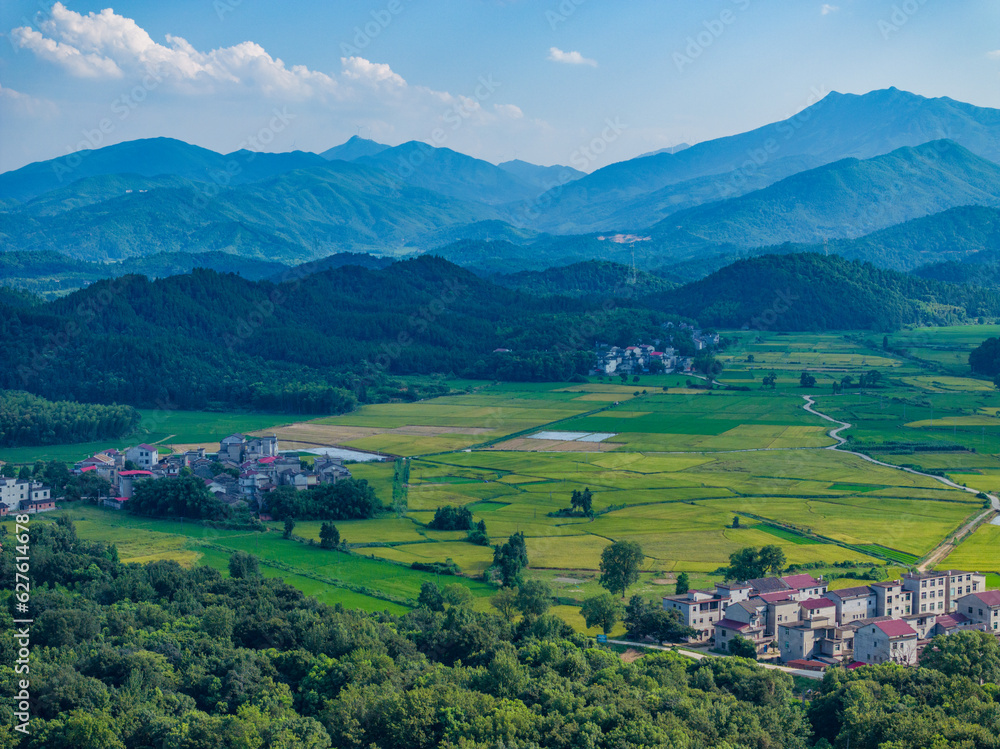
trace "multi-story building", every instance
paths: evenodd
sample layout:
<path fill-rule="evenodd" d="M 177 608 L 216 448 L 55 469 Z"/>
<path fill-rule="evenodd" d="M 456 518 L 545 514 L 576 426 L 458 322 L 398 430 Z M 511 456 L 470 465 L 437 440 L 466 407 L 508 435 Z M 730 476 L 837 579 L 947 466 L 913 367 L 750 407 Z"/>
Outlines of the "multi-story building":
<path fill-rule="evenodd" d="M 969 593 L 957 599 L 957 614 L 963 614 L 975 623 L 985 625 L 986 631 L 1000 632 L 1000 590 L 991 590 Z"/>
<path fill-rule="evenodd" d="M 939 614 L 950 613 L 956 610 L 956 602 L 958 598 L 969 593 L 985 590 L 985 576 L 977 572 L 949 570 L 935 572 L 909 573 L 903 576 L 903 587 L 911 593 L 914 613 L 935 613 Z"/>
<path fill-rule="evenodd" d="M 897 619 L 892 620 L 875 622 L 858 628 L 854 640 L 854 660 L 869 664 L 874 664 L 890 662 L 913 666 L 917 661 L 917 653 L 918 633 L 904 621 Z"/>
<path fill-rule="evenodd" d="M 874 590 L 869 586 L 859 586 L 827 592 L 826 596 L 834 602 L 836 610 L 836 621 L 842 625 L 876 616 L 876 598 Z"/>
<path fill-rule="evenodd" d="M 156 466 L 159 461 L 158 451 L 155 446 L 143 443 L 125 450 L 125 460 L 133 462 L 140 470 L 149 470 Z"/>
<path fill-rule="evenodd" d="M 685 594 L 663 597 L 663 607 L 668 610 L 677 611 L 680 615 L 681 621 L 686 625 L 698 631 L 698 635 L 690 639 L 691 642 L 705 642 L 712 639 L 715 625 L 724 615 L 730 601 L 728 594 L 723 595 L 718 591 L 692 590 Z"/>
<path fill-rule="evenodd" d="M 904 588 L 901 580 L 872 583 L 871 587 L 874 593 L 876 616 L 881 617 L 900 618 L 912 613 L 912 593 Z"/>
<path fill-rule="evenodd" d="M 27 512 L 34 512 L 54 509 L 54 500 L 51 495 L 51 489 L 40 482 L 0 477 L 0 502 L 6 509 L 5 514 L 23 510 Z"/>

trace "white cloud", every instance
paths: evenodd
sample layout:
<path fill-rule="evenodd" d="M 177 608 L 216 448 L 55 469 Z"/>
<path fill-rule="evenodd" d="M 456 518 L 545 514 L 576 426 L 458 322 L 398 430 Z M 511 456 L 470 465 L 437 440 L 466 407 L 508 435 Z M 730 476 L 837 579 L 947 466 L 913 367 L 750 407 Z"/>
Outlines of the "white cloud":
<path fill-rule="evenodd" d="M 499 115 L 512 119 L 519 119 L 523 118 L 523 111 L 515 105 L 511 104 L 495 104 L 494 109 Z"/>
<path fill-rule="evenodd" d="M 991 58 L 992 59 L 1000 59 L 1000 50 L 995 50 L 987 53 L 987 57 Z"/>
<path fill-rule="evenodd" d="M 62 66 L 75 77 L 88 78 L 120 78 L 124 74 L 113 60 L 93 53 L 84 54 L 81 50 L 69 44 L 56 41 L 45 37 L 39 32 L 26 27 L 19 27 L 11 31 L 12 42 L 19 47 L 28 49 L 41 58 Z"/>
<path fill-rule="evenodd" d="M 324 150 L 364 126 L 372 138 L 391 144 L 411 140 L 430 142 L 488 158 L 509 149 L 512 138 L 560 142 L 547 123 L 527 116 L 515 103 L 495 104 L 502 83 L 488 76 L 470 80 L 466 88 L 452 93 L 409 82 L 387 65 L 358 56 L 342 56 L 335 71 L 320 71 L 275 57 L 253 40 L 214 49 L 199 49 L 182 37 L 168 34 L 156 41 L 132 19 L 108 10 L 79 14 L 56 2 L 48 18 L 35 29 L 25 26 L 10 31 L 11 42 L 65 76 L 83 81 L 91 101 L 90 107 L 66 107 L 58 128 L 67 150 L 76 150 L 80 131 L 92 132 L 96 123 L 111 122 L 115 132 L 101 143 L 163 134 L 163 123 L 170 122 L 170 135 L 224 152 L 236 149 L 272 118 L 272 112 L 286 112 L 294 124 L 283 130 L 266 150 L 297 148 Z M 11 108 L 45 111 L 42 100 L 34 100 L 7 89 L 0 89 L 1 102 Z M 21 135 L 27 152 L 44 151 L 27 129 Z M 63 91 L 57 76 L 48 71 L 43 80 L 56 91 Z M 595 64 L 575 53 L 566 53 L 566 63 Z"/>
<path fill-rule="evenodd" d="M 584 65 L 593 67 L 597 67 L 598 63 L 592 59 L 583 57 L 578 51 L 565 52 L 556 47 L 551 47 L 549 53 L 548 60 L 555 62 L 574 65 Z"/>
<path fill-rule="evenodd" d="M 6 112 L 32 117 L 48 117 L 58 114 L 58 108 L 55 103 L 46 99 L 40 99 L 4 86 L 0 85 L 0 102 L 3 102 L 3 107 Z"/>
<path fill-rule="evenodd" d="M 820 11 L 822 15 L 827 15 L 835 12 L 839 10 L 839 6 L 837 6 L 830 4 L 823 4 Z"/>

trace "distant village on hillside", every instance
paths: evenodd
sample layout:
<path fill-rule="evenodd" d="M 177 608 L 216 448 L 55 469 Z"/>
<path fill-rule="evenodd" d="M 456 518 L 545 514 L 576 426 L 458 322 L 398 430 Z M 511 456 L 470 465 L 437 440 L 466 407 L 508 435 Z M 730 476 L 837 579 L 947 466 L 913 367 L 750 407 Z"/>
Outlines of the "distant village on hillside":
<path fill-rule="evenodd" d="M 203 448 L 160 457 L 157 446 L 143 443 L 123 450 L 107 449 L 76 463 L 72 471 L 75 476 L 92 472 L 107 481 L 111 488 L 109 496 L 99 498 L 101 505 L 122 510 L 133 495 L 136 484 L 143 481 L 169 479 L 192 474 L 202 479 L 207 489 L 221 501 L 230 505 L 242 502 L 258 510 L 266 508 L 266 494 L 279 486 L 289 486 L 297 490 L 305 490 L 324 484 L 331 484 L 352 477 L 342 460 L 317 455 L 310 465 L 295 456 L 280 455 L 277 436 L 249 437 L 242 434 L 234 434 L 222 439 L 218 453 L 209 453 Z M 29 479 L 0 478 L 0 517 L 13 512 L 34 513 L 57 509 L 50 487 Z"/>

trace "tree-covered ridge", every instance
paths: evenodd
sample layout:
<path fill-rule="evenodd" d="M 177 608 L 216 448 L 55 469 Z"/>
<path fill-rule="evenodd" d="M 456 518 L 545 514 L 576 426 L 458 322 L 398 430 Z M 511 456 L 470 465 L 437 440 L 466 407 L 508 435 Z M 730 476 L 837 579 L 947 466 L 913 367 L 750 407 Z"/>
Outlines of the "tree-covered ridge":
<path fill-rule="evenodd" d="M 374 270 L 349 265 L 277 284 L 203 270 L 153 281 L 137 275 L 99 282 L 66 297 L 30 309 L 8 308 L 0 318 L 0 344 L 9 355 L 0 360 L 0 386 L 25 389 L 50 398 L 163 407 L 198 408 L 215 405 L 315 413 L 348 411 L 357 402 L 423 397 L 418 389 L 391 380 L 394 374 L 463 373 L 497 348 L 508 348 L 525 358 L 547 357 L 563 363 L 550 369 L 563 377 L 585 371 L 590 360 L 578 355 L 592 346 L 592 333 L 604 340 L 630 340 L 654 336 L 665 317 L 654 311 L 625 306 L 595 310 L 588 302 L 557 297 L 537 298 L 494 285 L 439 258 L 423 257 Z M 534 379 L 546 376 L 541 369 L 536 375 L 503 372 L 499 376 Z"/>
<path fill-rule="evenodd" d="M 609 261 L 591 260 L 560 267 L 550 268 L 544 271 L 525 271 L 493 276 L 491 280 L 504 287 L 516 289 L 536 296 L 551 295 L 598 298 L 605 297 L 625 298 L 636 297 L 669 290 L 676 285 L 667 280 L 644 271 L 634 272 L 629 266 Z"/>
<path fill-rule="evenodd" d="M 967 318 L 1000 313 L 1000 291 L 947 284 L 832 256 L 805 254 L 769 255 L 738 261 L 700 280 L 646 300 L 652 307 L 696 318 L 704 326 L 761 328 L 775 330 L 896 329 L 906 324 L 957 322 Z"/>
<path fill-rule="evenodd" d="M 252 280 L 279 276 L 289 269 L 283 264 L 260 259 L 253 260 L 227 252 L 209 251 L 196 253 L 174 252 L 126 259 L 119 262 L 106 263 L 86 262 L 54 251 L 27 252 L 11 251 L 0 253 L 0 284 L 30 291 L 51 297 L 71 291 L 101 280 L 134 274 L 157 278 L 191 272 L 195 268 L 204 268 L 225 273 L 232 272 Z"/>
<path fill-rule="evenodd" d="M 0 446 L 8 447 L 48 445 L 121 438 L 134 432 L 139 426 L 140 414 L 131 406 L 85 404 L 66 401 L 52 401 L 21 391 L 0 391 Z"/>
<path fill-rule="evenodd" d="M 862 749 L 923 749 L 937 747 L 1000 747 L 1000 718 L 996 686 L 941 672 L 888 666 L 830 670 L 805 709 L 795 698 L 791 677 L 737 658 L 688 659 L 673 653 L 650 653 L 628 664 L 550 615 L 528 613 L 515 624 L 497 615 L 473 611 L 466 596 L 422 594 L 427 604 L 402 617 L 347 611 L 321 604 L 278 579 L 262 577 L 252 555 L 234 554 L 228 578 L 206 566 L 187 570 L 172 562 L 123 565 L 113 547 L 79 540 L 70 522 L 32 521 L 32 592 L 31 735 L 14 732 L 13 697 L 16 692 L 14 627 L 5 606 L 0 655 L 0 745 L 14 749 L 145 749 L 149 747 L 231 749 L 492 749 L 716 747 L 732 749 L 801 749 L 850 745 Z M 4 543 L 0 572 L 8 580 L 14 575 L 14 544 Z"/>

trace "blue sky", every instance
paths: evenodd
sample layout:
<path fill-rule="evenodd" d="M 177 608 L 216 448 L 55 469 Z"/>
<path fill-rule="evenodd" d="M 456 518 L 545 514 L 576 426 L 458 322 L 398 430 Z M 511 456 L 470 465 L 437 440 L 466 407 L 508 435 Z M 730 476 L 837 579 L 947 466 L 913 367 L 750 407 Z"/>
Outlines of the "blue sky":
<path fill-rule="evenodd" d="M 172 136 L 225 153 L 247 146 L 261 150 L 324 150 L 359 132 L 390 145 L 419 139 L 496 162 L 516 157 L 542 164 L 572 163 L 590 170 L 655 149 L 737 133 L 789 116 L 831 91 L 859 93 L 892 86 L 928 96 L 947 96 L 982 106 L 1000 107 L 1000 3 L 993 0 L 720 0 L 370 0 L 284 0 L 196 0 L 50 3 L 46 0 L 4 0 L 0 16 L 0 171 L 77 150 L 143 137 Z M 605 132 L 601 153 L 580 152 Z"/>

